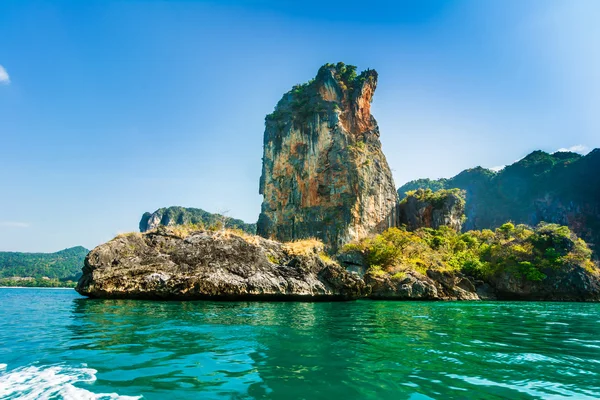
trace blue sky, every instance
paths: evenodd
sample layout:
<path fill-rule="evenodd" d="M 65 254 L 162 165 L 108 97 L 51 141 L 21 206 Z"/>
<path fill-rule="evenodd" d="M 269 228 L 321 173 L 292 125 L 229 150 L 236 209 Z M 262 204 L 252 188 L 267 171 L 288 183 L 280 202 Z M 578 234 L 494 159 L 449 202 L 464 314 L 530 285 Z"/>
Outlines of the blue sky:
<path fill-rule="evenodd" d="M 600 54 L 598 50 L 600 3 L 593 0 L 331 1 L 5 1 L 0 2 L 0 188 L 0 251 L 54 251 L 76 245 L 93 247 L 121 232 L 136 230 L 141 213 L 170 205 L 197 207 L 211 211 L 230 210 L 229 215 L 255 222 L 262 202 L 257 190 L 261 164 L 264 117 L 291 86 L 311 79 L 321 64 L 340 61 L 379 71 L 380 78 L 372 109 L 380 125 L 383 147 L 398 187 L 410 179 L 448 177 L 473 166 L 494 167 L 510 163 L 536 149 L 549 151 L 576 146 L 582 152 L 600 146 Z"/>

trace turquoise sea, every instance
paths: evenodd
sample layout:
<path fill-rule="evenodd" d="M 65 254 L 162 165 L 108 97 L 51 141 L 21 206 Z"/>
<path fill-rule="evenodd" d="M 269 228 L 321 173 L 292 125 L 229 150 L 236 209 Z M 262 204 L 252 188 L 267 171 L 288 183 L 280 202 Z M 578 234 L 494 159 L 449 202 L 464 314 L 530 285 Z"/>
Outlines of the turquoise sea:
<path fill-rule="evenodd" d="M 328 399 L 600 399 L 600 304 L 554 303 L 429 302 L 395 302 L 363 301 L 343 303 L 163 302 L 84 299 L 71 290 L 51 289 L 0 289 L 0 399 L 7 399 Z"/>

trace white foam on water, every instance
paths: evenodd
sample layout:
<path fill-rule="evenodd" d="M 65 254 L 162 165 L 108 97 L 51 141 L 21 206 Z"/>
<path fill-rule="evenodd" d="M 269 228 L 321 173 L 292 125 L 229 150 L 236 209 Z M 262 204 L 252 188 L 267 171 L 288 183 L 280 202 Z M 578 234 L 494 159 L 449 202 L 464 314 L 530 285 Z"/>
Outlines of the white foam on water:
<path fill-rule="evenodd" d="M 0 399 L 37 400 L 58 399 L 69 400 L 127 400 L 140 399 L 142 396 L 122 396 L 115 393 L 95 393 L 73 385 L 79 382 L 90 383 L 96 380 L 96 370 L 83 367 L 72 367 L 61 364 L 44 366 L 33 365 L 17 368 L 13 370 L 7 370 L 7 364 L 0 364 Z"/>

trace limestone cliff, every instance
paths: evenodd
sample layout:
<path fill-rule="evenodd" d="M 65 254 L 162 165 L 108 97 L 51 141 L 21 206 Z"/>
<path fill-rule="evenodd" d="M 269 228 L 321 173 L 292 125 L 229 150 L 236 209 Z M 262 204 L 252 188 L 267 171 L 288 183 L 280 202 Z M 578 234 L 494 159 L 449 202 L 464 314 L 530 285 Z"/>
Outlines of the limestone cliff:
<path fill-rule="evenodd" d="M 419 190 L 407 193 L 407 196 L 399 203 L 399 220 L 401 224 L 405 224 L 409 230 L 415 230 L 424 227 L 437 229 L 441 226 L 447 226 L 459 232 L 465 219 L 465 205 L 464 192 L 458 189 L 433 191 L 420 189 Z"/>
<path fill-rule="evenodd" d="M 264 197 L 257 228 L 258 235 L 283 241 L 311 237 L 319 238 L 334 250 L 343 244 L 397 224 L 397 197 L 391 172 L 381 148 L 377 123 L 369 110 L 377 82 L 377 73 L 373 70 L 366 70 L 357 76 L 355 67 L 339 63 L 325 65 L 320 68 L 315 79 L 306 84 L 294 86 L 278 103 L 274 112 L 266 117 L 265 127 L 263 165 L 259 191 Z"/>
<path fill-rule="evenodd" d="M 207 227 L 222 225 L 226 228 L 235 229 L 240 229 L 251 234 L 256 234 L 256 223 L 248 224 L 241 220 L 228 217 L 220 214 L 210 213 L 201 209 L 195 208 L 188 208 L 173 206 L 174 207 L 161 208 L 151 213 L 147 212 L 143 214 L 139 224 L 140 232 L 146 232 L 155 229 L 160 226 L 171 226 L 192 224 Z"/>

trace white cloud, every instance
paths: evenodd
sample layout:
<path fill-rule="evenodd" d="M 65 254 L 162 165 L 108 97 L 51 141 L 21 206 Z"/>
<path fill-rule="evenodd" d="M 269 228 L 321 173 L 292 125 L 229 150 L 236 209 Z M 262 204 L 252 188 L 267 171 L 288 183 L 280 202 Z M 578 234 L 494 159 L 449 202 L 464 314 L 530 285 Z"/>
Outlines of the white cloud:
<path fill-rule="evenodd" d="M 487 168 L 495 172 L 498 172 L 506 167 L 506 165 L 501 165 L 503 166 L 497 166 L 489 168 Z"/>
<path fill-rule="evenodd" d="M 29 225 L 31 224 L 22 222 L 6 221 L 0 221 L 0 227 L 4 227 L 21 228 L 27 228 L 31 226 Z"/>
<path fill-rule="evenodd" d="M 584 154 L 584 155 L 588 153 L 590 149 L 586 146 L 582 145 L 575 145 L 568 148 L 561 148 L 555 151 L 558 152 L 573 152 L 577 153 Z"/>
<path fill-rule="evenodd" d="M 1 65 L 0 66 L 0 84 L 10 84 L 10 78 L 5 68 Z"/>

